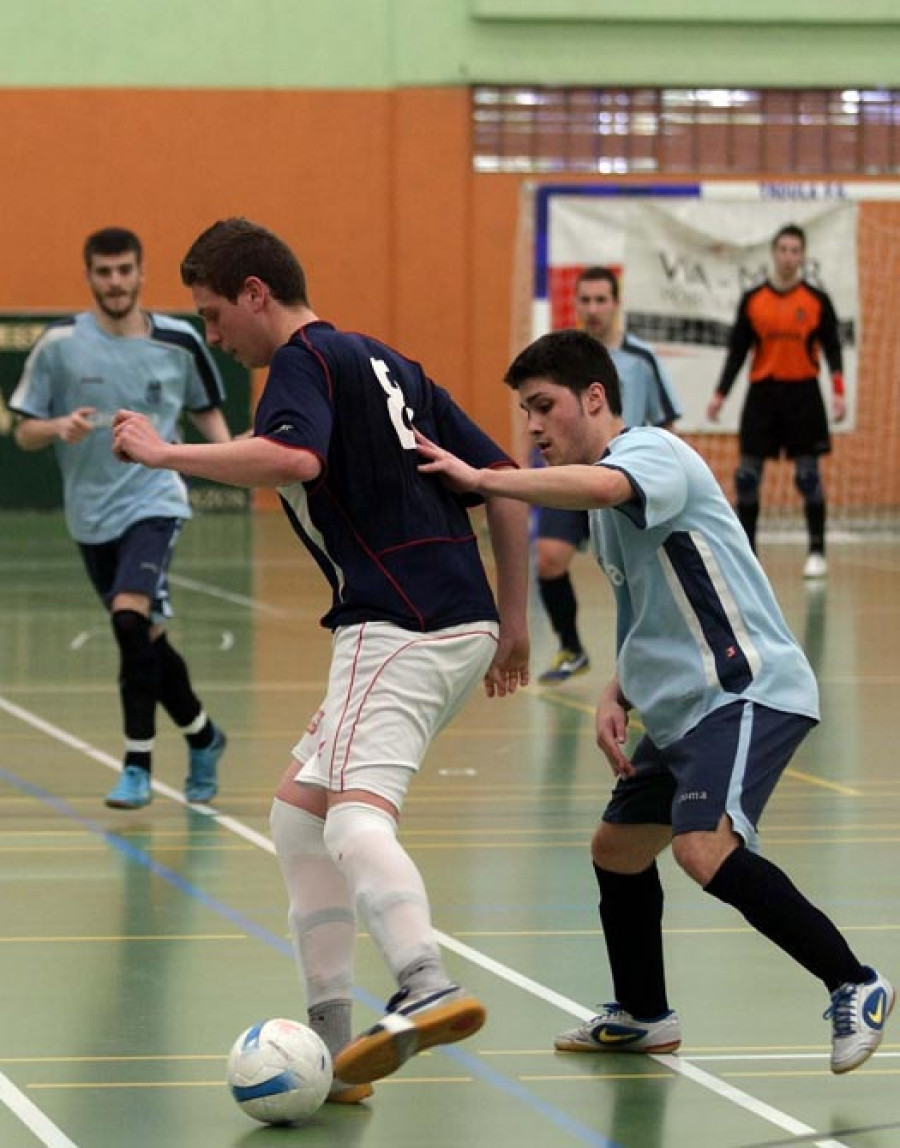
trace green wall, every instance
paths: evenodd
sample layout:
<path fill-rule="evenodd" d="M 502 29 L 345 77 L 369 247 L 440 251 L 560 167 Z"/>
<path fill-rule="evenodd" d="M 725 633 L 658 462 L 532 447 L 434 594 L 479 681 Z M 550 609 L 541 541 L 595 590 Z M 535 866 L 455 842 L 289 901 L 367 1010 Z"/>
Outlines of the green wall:
<path fill-rule="evenodd" d="M 900 0 L 778 0 L 755 0 L 752 5 L 731 0 L 205 0 L 0 0 L 0 83 L 4 86 L 287 88 L 350 89 L 488 83 L 696 86 L 900 86 Z"/>

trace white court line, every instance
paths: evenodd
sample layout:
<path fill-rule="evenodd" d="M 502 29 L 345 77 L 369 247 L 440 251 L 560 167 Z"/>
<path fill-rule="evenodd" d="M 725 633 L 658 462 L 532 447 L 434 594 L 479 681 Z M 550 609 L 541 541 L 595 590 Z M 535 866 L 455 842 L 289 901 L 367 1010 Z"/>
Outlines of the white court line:
<path fill-rule="evenodd" d="M 672 1072 L 680 1075 L 794 1136 L 807 1138 L 816 1135 L 816 1129 L 716 1077 L 683 1058 L 673 1055 L 650 1054 L 651 1058 Z M 436 929 L 435 936 L 442 946 L 514 986 L 580 1020 L 589 1019 L 595 1014 L 569 998 L 495 960 L 481 952 Z M 117 771 L 121 765 L 116 759 L 0 695 L 0 709 L 97 762 Z M 231 832 L 274 856 L 274 847 L 270 839 L 232 817 L 220 814 L 209 805 L 190 804 L 190 808 L 207 816 Z M 185 806 L 189 805 L 182 794 L 154 778 L 152 784 L 155 791 Z M 831 1139 L 812 1140 L 813 1148 L 848 1148 L 842 1142 Z"/>
<path fill-rule="evenodd" d="M 0 1102 L 4 1103 L 37 1138 L 48 1148 L 77 1148 L 74 1142 L 67 1137 L 57 1126 L 18 1089 L 11 1082 L 6 1075 L 0 1072 Z"/>
<path fill-rule="evenodd" d="M 245 607 L 253 611 L 277 617 L 289 617 L 292 612 L 246 596 L 226 591 L 212 585 L 179 575 L 170 574 L 168 580 L 172 584 L 238 605 Z"/>

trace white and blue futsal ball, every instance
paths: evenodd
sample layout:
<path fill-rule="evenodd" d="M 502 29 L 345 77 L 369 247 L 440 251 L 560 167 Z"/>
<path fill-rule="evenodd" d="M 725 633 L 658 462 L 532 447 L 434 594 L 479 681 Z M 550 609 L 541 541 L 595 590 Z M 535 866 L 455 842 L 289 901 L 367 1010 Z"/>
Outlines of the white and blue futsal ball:
<path fill-rule="evenodd" d="M 293 1020 L 278 1018 L 260 1022 L 243 1032 L 234 1043 L 228 1059 L 227 1082 L 235 1101 L 251 1117 L 264 1123 L 279 1124 L 306 1120 L 314 1114 L 324 1102 L 332 1084 L 332 1066 L 330 1054 L 322 1039 L 310 1028 Z"/>

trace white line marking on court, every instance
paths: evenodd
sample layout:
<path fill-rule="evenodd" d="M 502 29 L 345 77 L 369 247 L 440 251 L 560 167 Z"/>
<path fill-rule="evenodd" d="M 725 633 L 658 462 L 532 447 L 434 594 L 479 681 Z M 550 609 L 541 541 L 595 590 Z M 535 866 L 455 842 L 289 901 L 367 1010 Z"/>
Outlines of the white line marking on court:
<path fill-rule="evenodd" d="M 213 585 L 179 575 L 169 574 L 169 583 L 238 605 L 245 607 L 253 611 L 279 617 L 290 616 L 288 611 L 253 598 L 223 590 Z"/>
<path fill-rule="evenodd" d="M 6 1075 L 0 1072 L 0 1099 L 47 1148 L 77 1148 L 74 1142 L 67 1137 L 54 1123 L 17 1088 L 11 1082 Z"/>
<path fill-rule="evenodd" d="M 72 640 L 70 643 L 70 649 L 75 650 L 81 649 L 90 639 L 92 635 L 92 631 L 80 631 Z"/>
<path fill-rule="evenodd" d="M 228 651 L 232 649 L 234 645 L 234 634 L 230 631 L 226 630 L 222 632 L 219 647 L 220 651 Z"/>
<path fill-rule="evenodd" d="M 672 1072 L 680 1075 L 794 1136 L 808 1138 L 817 1134 L 815 1129 L 724 1081 L 678 1056 L 649 1054 L 651 1058 Z M 580 1020 L 589 1019 L 595 1014 L 569 998 L 497 961 L 435 928 L 435 937 L 442 946 L 514 986 Z M 0 695 L 0 709 L 103 765 L 118 771 L 121 764 L 112 757 Z M 224 815 L 207 805 L 191 804 L 190 808 L 205 815 L 233 833 L 268 853 L 274 855 L 274 847 L 270 839 L 234 818 Z M 188 805 L 182 794 L 153 778 L 153 789 L 181 805 Z M 848 1148 L 844 1143 L 831 1139 L 811 1140 L 815 1148 Z"/>

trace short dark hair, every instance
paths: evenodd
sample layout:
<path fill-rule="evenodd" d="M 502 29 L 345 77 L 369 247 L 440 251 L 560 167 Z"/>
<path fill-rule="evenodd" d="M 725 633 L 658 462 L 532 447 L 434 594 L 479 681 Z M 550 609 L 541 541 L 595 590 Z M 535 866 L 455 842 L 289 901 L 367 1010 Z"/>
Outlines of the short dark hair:
<path fill-rule="evenodd" d="M 620 382 L 615 365 L 606 347 L 597 339 L 585 332 L 573 328 L 549 333 L 537 339 L 517 355 L 504 376 L 504 381 L 516 391 L 527 381 L 536 378 L 546 378 L 580 395 L 596 382 L 603 384 L 610 411 L 615 415 L 621 415 L 622 409 Z"/>
<path fill-rule="evenodd" d="M 609 284 L 614 301 L 619 301 L 619 278 L 611 268 L 604 266 L 591 266 L 582 271 L 576 281 L 576 291 L 584 281 L 602 281 Z"/>
<path fill-rule="evenodd" d="M 288 245 L 271 231 L 242 217 L 233 217 L 218 221 L 207 229 L 194 241 L 181 264 L 181 278 L 185 286 L 203 286 L 232 302 L 236 301 L 249 276 L 254 276 L 266 283 L 277 300 L 286 305 L 308 304 L 305 271 Z"/>
<path fill-rule="evenodd" d="M 106 227 L 90 234 L 85 241 L 83 251 L 83 257 L 86 268 L 90 269 L 94 256 L 111 256 L 131 252 L 135 253 L 138 265 L 142 264 L 143 258 L 143 248 L 139 237 L 131 230 L 119 227 Z"/>
<path fill-rule="evenodd" d="M 776 233 L 772 240 L 772 245 L 773 249 L 780 239 L 784 237 L 791 237 L 799 240 L 804 250 L 806 249 L 806 235 L 804 230 L 798 225 L 792 223 L 782 226 Z"/>

